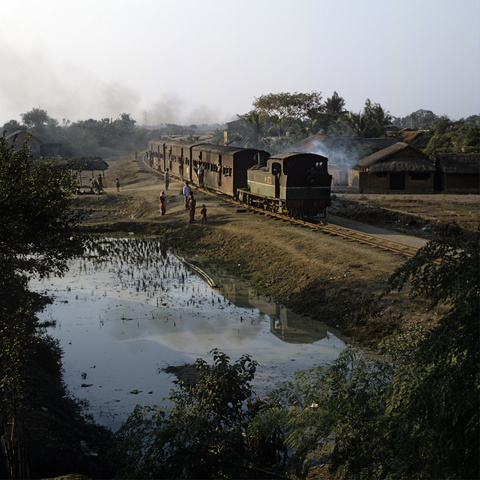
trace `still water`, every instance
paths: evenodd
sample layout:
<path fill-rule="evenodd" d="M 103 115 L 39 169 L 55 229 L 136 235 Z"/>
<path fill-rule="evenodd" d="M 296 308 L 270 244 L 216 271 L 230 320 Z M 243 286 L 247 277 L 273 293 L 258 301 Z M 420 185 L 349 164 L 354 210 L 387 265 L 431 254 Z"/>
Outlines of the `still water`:
<path fill-rule="evenodd" d="M 166 404 L 163 400 L 175 386 L 176 377 L 163 371 L 167 367 L 193 363 L 199 357 L 211 362 L 210 350 L 216 348 L 230 356 L 232 363 L 244 354 L 248 354 L 259 363 L 253 385 L 254 392 L 260 397 L 286 381 L 295 371 L 331 363 L 346 345 L 337 332 L 323 324 L 295 314 L 282 306 L 257 295 L 240 283 L 228 277 L 219 278 L 220 288 L 211 288 L 204 280 L 158 243 L 138 240 L 123 240 L 109 243 L 109 255 L 103 259 L 95 255 L 73 261 L 67 274 L 62 278 L 50 278 L 31 283 L 32 288 L 52 296 L 54 301 L 41 315 L 41 320 L 54 322 L 54 326 L 47 327 L 47 333 L 58 339 L 63 350 L 64 379 L 71 394 L 79 400 L 86 400 L 86 412 L 98 423 L 117 430 L 137 404 Z"/>

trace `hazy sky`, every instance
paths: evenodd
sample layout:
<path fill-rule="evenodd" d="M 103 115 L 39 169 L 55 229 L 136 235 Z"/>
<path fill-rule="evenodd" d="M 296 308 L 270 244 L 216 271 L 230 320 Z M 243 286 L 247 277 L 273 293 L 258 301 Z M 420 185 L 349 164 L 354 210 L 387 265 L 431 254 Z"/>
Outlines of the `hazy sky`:
<path fill-rule="evenodd" d="M 480 0 L 0 0 L 0 125 L 34 108 L 41 108 L 58 121 L 113 118 L 127 112 L 139 123 L 197 123 L 230 121 L 251 110 L 255 98 L 270 93 L 320 91 L 325 100 L 336 91 L 345 99 L 348 111 L 360 112 L 367 98 L 379 104 L 393 116 L 402 117 L 422 108 L 455 119 L 480 113 Z"/>

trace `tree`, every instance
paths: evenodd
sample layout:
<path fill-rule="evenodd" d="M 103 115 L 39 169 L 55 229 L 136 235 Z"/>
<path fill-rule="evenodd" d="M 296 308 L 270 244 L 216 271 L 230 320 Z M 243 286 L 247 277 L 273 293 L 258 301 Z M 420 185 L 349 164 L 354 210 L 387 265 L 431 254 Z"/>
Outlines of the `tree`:
<path fill-rule="evenodd" d="M 250 456 L 243 433 L 243 425 L 246 418 L 245 402 L 252 394 L 250 382 L 254 377 L 257 363 L 245 354 L 231 366 L 228 356 L 214 348 L 211 352 L 213 356 L 213 365 L 208 365 L 203 359 L 197 359 L 195 366 L 198 376 L 195 383 L 180 383 L 180 390 L 172 390 L 169 399 L 174 405 L 169 413 L 157 407 L 137 407 L 132 415 L 119 430 L 117 447 L 112 453 L 115 463 L 120 466 L 120 475 L 131 478 L 238 478 L 247 476 Z"/>
<path fill-rule="evenodd" d="M 325 101 L 323 111 L 318 113 L 312 120 L 310 128 L 311 128 L 312 133 L 321 133 L 325 134 L 337 133 L 337 124 L 342 117 L 346 114 L 345 108 L 345 100 L 335 91 L 332 96 Z"/>
<path fill-rule="evenodd" d="M 242 137 L 241 143 L 244 148 L 254 148 L 264 150 L 267 146 L 265 139 L 265 132 L 267 123 L 265 118 L 260 114 L 254 111 L 252 111 L 247 114 L 238 117 L 243 120 L 243 125 L 245 129 L 245 133 Z"/>
<path fill-rule="evenodd" d="M 68 169 L 55 167 L 50 163 L 41 160 L 33 161 L 29 157 L 28 138 L 19 152 L 9 148 L 4 135 L 0 140 L 0 220 L 2 227 L 0 234 L 0 282 L 2 293 L 2 314 L 0 322 L 0 393 L 3 400 L 6 391 L 18 392 L 16 404 L 20 401 L 19 385 L 22 381 L 21 369 L 25 364 L 34 344 L 38 343 L 35 313 L 45 305 L 45 299 L 28 291 L 28 278 L 34 275 L 42 277 L 51 274 L 60 275 L 67 269 L 67 259 L 83 251 L 84 239 L 74 228 L 81 218 L 81 214 L 70 209 L 71 195 L 76 185 L 75 179 L 71 177 Z M 2 411 L 8 410 L 2 400 Z M 18 382 L 14 389 L 12 382 Z"/>
<path fill-rule="evenodd" d="M 336 90 L 332 96 L 326 100 L 325 105 L 325 113 L 335 115 L 343 114 L 345 111 L 344 106 L 345 108 L 345 100 L 337 94 Z"/>
<path fill-rule="evenodd" d="M 432 111 L 428 110 L 420 109 L 403 118 L 394 118 L 393 124 L 400 128 L 404 128 L 424 130 L 428 129 L 438 118 Z"/>
<path fill-rule="evenodd" d="M 249 427 L 249 432 L 262 431 L 269 437 L 275 429 L 280 429 L 285 437 L 287 445 L 291 452 L 289 467 L 294 470 L 295 475 L 302 478 L 306 477 L 311 467 L 322 459 L 328 462 L 332 471 L 344 469 L 345 478 L 352 478 L 361 474 L 365 478 L 374 478 L 375 470 L 372 466 L 376 459 L 377 453 L 376 449 L 381 448 L 383 456 L 386 452 L 384 440 L 378 427 L 383 424 L 382 415 L 384 409 L 382 395 L 391 376 L 391 369 L 387 363 L 372 359 L 357 348 L 350 347 L 346 349 L 330 367 L 316 367 L 309 370 L 297 372 L 291 382 L 268 395 L 261 413 Z"/>
<path fill-rule="evenodd" d="M 255 421 L 252 428 L 281 428 L 293 453 L 292 461 L 298 475 L 305 476 L 312 464 L 321 460 L 329 465 L 331 473 L 337 478 L 477 478 L 479 467 L 480 383 L 479 379 L 480 255 L 480 228 L 475 238 L 463 237 L 454 229 L 443 237 L 429 243 L 390 277 L 390 290 L 409 287 L 412 296 L 425 296 L 430 302 L 430 309 L 442 305 L 446 312 L 431 329 L 415 328 L 395 336 L 383 346 L 384 361 L 374 359 L 348 348 L 331 367 L 321 367 L 297 374 L 294 382 L 269 396 L 264 410 Z"/>
<path fill-rule="evenodd" d="M 357 114 L 351 113 L 343 117 L 343 124 L 350 130 L 351 134 L 367 138 L 374 138 L 384 136 L 386 132 L 387 126 L 391 125 L 392 116 L 382 108 L 380 104 L 374 104 L 367 98 L 363 111 Z"/>
<path fill-rule="evenodd" d="M 21 114 L 22 122 L 29 128 L 37 128 L 45 125 L 49 119 L 47 111 L 39 108 L 33 108 L 31 111 Z"/>
<path fill-rule="evenodd" d="M 433 158 L 439 153 L 471 153 L 480 152 L 480 127 L 474 124 L 468 123 L 463 120 L 456 122 L 452 122 L 446 115 L 438 118 L 434 124 L 429 129 L 430 140 L 424 151 Z"/>
<path fill-rule="evenodd" d="M 13 119 L 8 122 L 4 124 L 2 133 L 4 132 L 8 135 L 18 130 L 25 130 L 25 126 L 23 126 L 16 120 L 13 120 Z"/>
<path fill-rule="evenodd" d="M 22 148 L 17 151 L 7 145 L 5 134 L 0 138 L 0 220 L 2 227 L 0 231 L 0 409 L 1 415 L 0 434 L 5 441 L 3 447 L 11 478 L 20 478 L 17 469 L 21 462 L 17 455 L 22 450 L 21 435 L 23 418 L 28 412 L 26 398 L 32 395 L 29 379 L 33 376 L 35 360 L 41 351 L 43 359 L 47 356 L 59 363 L 59 351 L 39 330 L 37 314 L 49 302 L 46 298 L 28 289 L 28 281 L 33 276 L 45 277 L 50 274 L 60 275 L 66 270 L 68 259 L 84 251 L 85 239 L 74 228 L 82 216 L 70 209 L 71 196 L 76 186 L 75 178 L 71 176 L 68 168 L 59 168 L 44 160 L 32 160 L 29 155 L 28 136 Z"/>
<path fill-rule="evenodd" d="M 310 120 L 319 114 L 323 109 L 321 93 L 317 92 L 305 93 L 296 93 L 292 94 L 288 93 L 270 94 L 261 96 L 255 99 L 253 104 L 255 112 L 267 118 L 275 124 L 278 136 L 283 136 L 295 122 L 300 121 Z"/>
<path fill-rule="evenodd" d="M 406 476 L 417 475 L 422 472 L 432 478 L 475 478 L 480 470 L 479 457 L 480 450 L 479 439 L 480 411 L 479 393 L 480 389 L 479 373 L 480 369 L 479 353 L 480 349 L 479 322 L 480 314 L 480 228 L 474 238 L 463 238 L 455 228 L 442 238 L 428 243 L 415 257 L 394 273 L 390 280 L 392 288 L 400 289 L 409 284 L 412 296 L 425 295 L 430 301 L 430 308 L 442 304 L 448 311 L 440 318 L 436 327 L 424 333 L 424 337 L 407 362 L 402 362 L 397 369 L 390 395 L 387 413 L 395 419 L 397 439 L 406 438 L 408 448 L 402 452 L 404 459 L 402 474 Z M 392 351 L 402 351 L 401 345 Z"/>

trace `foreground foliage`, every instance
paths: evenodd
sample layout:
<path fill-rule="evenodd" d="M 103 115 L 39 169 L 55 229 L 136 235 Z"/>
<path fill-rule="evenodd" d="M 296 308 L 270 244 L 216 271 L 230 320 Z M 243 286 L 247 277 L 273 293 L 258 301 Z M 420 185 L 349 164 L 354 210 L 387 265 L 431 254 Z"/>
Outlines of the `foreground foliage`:
<path fill-rule="evenodd" d="M 293 449 L 292 464 L 298 475 L 304 476 L 315 462 L 327 463 L 337 478 L 477 478 L 479 470 L 479 371 L 479 302 L 480 280 L 479 238 L 463 239 L 454 232 L 440 240 L 432 241 L 393 275 L 390 281 L 392 289 L 410 285 L 412 296 L 425 295 L 430 299 L 432 307 L 443 304 L 448 310 L 435 327 L 427 331 L 417 328 L 396 337 L 384 345 L 385 360 L 374 360 L 352 348 L 345 351 L 331 367 L 321 367 L 298 373 L 294 381 L 282 389 L 271 394 L 265 408 L 252 427 L 257 429 L 262 427 L 267 435 L 274 428 L 283 428 L 289 448 Z M 441 258 L 440 266 L 434 262 Z"/>
<path fill-rule="evenodd" d="M 56 168 L 47 161 L 31 159 L 27 141 L 16 148 L 9 147 L 3 135 L 0 139 L 0 244 L 0 434 L 8 472 L 4 472 L 0 464 L 0 474 L 18 478 L 27 475 L 27 448 L 24 436 L 27 420 L 32 412 L 44 405 L 38 405 L 39 392 L 33 387 L 40 372 L 48 371 L 60 384 L 61 353 L 57 343 L 42 333 L 37 315 L 49 301 L 43 296 L 29 290 L 28 281 L 32 276 L 43 277 L 51 274 L 60 275 L 66 270 L 68 259 L 84 250 L 84 238 L 76 234 L 75 227 L 81 217 L 69 208 L 71 195 L 75 187 L 75 180 L 66 169 Z M 30 441 L 35 441 L 30 430 Z"/>
<path fill-rule="evenodd" d="M 209 366 L 203 359 L 197 359 L 195 366 L 198 376 L 197 381 L 190 383 L 181 383 L 179 390 L 173 390 L 168 400 L 174 404 L 170 411 L 159 407 L 138 407 L 117 433 L 118 443 L 112 455 L 114 463 L 119 466 L 119 475 L 123 478 L 235 478 L 244 477 L 250 458 L 242 428 L 246 418 L 245 402 L 252 394 L 250 384 L 256 369 L 256 363 L 246 354 L 230 366 L 228 355 L 213 349 L 213 365 Z"/>

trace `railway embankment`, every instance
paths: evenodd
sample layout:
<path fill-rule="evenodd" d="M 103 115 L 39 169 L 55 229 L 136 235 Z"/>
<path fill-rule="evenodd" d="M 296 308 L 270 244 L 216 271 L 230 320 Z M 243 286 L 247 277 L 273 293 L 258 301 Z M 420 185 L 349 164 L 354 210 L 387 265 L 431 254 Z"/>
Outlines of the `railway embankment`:
<path fill-rule="evenodd" d="M 140 235 L 158 239 L 168 247 L 179 252 L 191 262 L 199 266 L 214 278 L 218 269 L 230 275 L 248 282 L 256 289 L 299 313 L 324 322 L 341 330 L 362 344 L 372 346 L 407 323 L 432 321 L 426 316 L 426 309 L 420 300 L 413 301 L 403 292 L 383 296 L 390 274 L 405 261 L 404 257 L 383 250 L 344 240 L 263 216 L 249 213 L 198 192 L 198 200 L 208 205 L 208 224 L 202 225 L 198 222 L 190 224 L 180 199 L 170 195 L 170 209 L 164 217 L 154 216 L 121 219 L 106 222 L 96 221 L 85 226 L 92 232 L 109 235 Z"/>
<path fill-rule="evenodd" d="M 82 195 L 75 200 L 76 207 L 89 209 L 91 213 L 84 227 L 93 232 L 109 235 L 141 235 L 158 239 L 170 248 L 178 251 L 190 261 L 215 276 L 211 266 L 219 267 L 231 275 L 249 282 L 256 289 L 300 313 L 339 328 L 362 344 L 372 346 L 395 331 L 413 323 L 429 324 L 435 322 L 436 312 L 428 312 L 421 299 L 412 300 L 405 291 L 384 295 L 390 275 L 406 261 L 406 257 L 378 248 L 327 235 L 278 219 L 252 213 L 231 203 L 226 199 L 201 190 L 195 190 L 198 212 L 203 204 L 207 206 L 207 223 L 203 226 L 199 220 L 190 225 L 181 190 L 183 184 L 172 179 L 167 192 L 167 215 L 160 215 L 158 196 L 164 188 L 164 179 L 133 159 L 133 155 L 109 162 L 109 174 L 106 180 L 106 195 Z M 417 244 L 420 237 L 427 240 L 447 228 L 458 227 L 466 234 L 474 231 L 480 218 L 480 201 L 477 196 L 363 195 L 342 190 L 334 192 L 330 213 L 342 219 L 353 219 L 388 231 L 414 236 Z M 115 177 L 120 177 L 120 192 L 115 189 Z"/>

